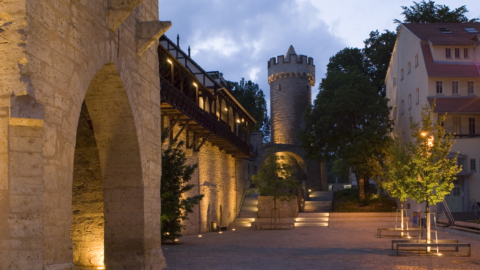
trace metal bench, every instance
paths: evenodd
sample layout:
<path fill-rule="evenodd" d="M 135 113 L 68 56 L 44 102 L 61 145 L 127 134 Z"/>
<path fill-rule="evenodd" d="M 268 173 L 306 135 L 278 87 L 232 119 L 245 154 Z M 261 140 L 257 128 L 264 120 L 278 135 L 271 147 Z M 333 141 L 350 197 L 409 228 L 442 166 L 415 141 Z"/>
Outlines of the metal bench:
<path fill-rule="evenodd" d="M 423 232 L 422 228 L 411 228 L 407 229 L 397 228 L 377 228 L 377 237 L 380 238 L 381 238 L 381 232 L 384 231 L 404 232 L 420 232 L 423 236 Z M 436 230 L 431 230 L 434 231 Z"/>
<path fill-rule="evenodd" d="M 415 247 L 426 248 L 431 247 L 429 248 L 449 247 L 455 247 L 457 251 L 459 247 L 466 247 L 467 249 L 467 253 L 466 257 L 470 257 L 471 255 L 471 248 L 470 243 L 397 243 L 396 254 L 399 255 L 399 250 L 401 250 L 400 247 Z"/>
<path fill-rule="evenodd" d="M 291 229 L 295 227 L 294 223 L 268 223 L 262 222 L 264 223 L 259 222 L 255 222 L 251 225 L 253 225 L 255 229 L 279 229 L 286 228 Z"/>
<path fill-rule="evenodd" d="M 394 250 L 395 250 L 395 244 L 402 243 L 426 243 L 427 240 L 425 239 L 420 239 L 422 240 L 416 239 L 393 239 L 392 242 L 391 249 Z M 438 243 L 458 243 L 458 240 L 456 239 L 437 239 Z M 458 251 L 458 247 L 457 246 L 456 251 Z M 432 240 L 430 241 L 434 241 L 436 240 Z"/>

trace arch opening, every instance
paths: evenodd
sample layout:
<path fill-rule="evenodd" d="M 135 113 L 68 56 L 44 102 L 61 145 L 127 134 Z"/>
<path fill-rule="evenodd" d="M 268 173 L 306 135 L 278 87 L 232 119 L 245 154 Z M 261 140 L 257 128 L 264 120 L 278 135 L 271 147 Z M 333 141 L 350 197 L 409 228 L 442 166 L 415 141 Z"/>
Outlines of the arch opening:
<path fill-rule="evenodd" d="M 133 115 L 126 89 L 114 64 L 108 63 L 100 69 L 90 83 L 81 109 L 78 123 L 74 159 L 72 194 L 72 200 L 73 220 L 71 228 L 71 237 L 73 244 L 73 263 L 78 267 L 103 269 L 101 267 L 141 267 L 142 259 L 138 259 L 138 254 L 144 254 L 144 206 L 142 182 L 142 171 L 137 133 Z"/>

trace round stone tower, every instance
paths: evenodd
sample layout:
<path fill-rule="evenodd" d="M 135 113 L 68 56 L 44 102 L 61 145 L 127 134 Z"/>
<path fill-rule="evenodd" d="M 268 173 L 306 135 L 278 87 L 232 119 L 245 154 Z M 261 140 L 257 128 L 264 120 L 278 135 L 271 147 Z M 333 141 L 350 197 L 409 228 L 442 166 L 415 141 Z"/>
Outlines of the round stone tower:
<path fill-rule="evenodd" d="M 268 81 L 270 85 L 271 129 L 271 142 L 278 144 L 289 144 L 298 145 L 299 143 L 296 137 L 299 130 L 304 129 L 304 121 L 303 116 L 306 108 L 311 102 L 311 88 L 315 83 L 315 67 L 313 63 L 313 58 L 302 55 L 297 55 L 293 47 L 294 46 L 290 46 L 285 56 L 281 55 L 276 58 L 271 58 L 268 64 Z"/>

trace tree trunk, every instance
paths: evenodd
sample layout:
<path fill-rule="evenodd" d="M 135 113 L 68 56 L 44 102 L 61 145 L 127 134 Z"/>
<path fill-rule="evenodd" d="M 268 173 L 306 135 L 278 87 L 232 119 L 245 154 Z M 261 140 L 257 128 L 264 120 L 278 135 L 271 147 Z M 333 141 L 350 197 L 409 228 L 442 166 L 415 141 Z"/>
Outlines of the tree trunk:
<path fill-rule="evenodd" d="M 427 243 L 431 243 L 431 223 L 429 207 L 428 201 L 428 197 L 427 195 L 426 206 L 426 218 L 427 236 Z M 431 250 L 431 248 L 429 246 L 427 249 L 427 252 L 430 252 Z"/>
<path fill-rule="evenodd" d="M 365 197 L 368 198 L 370 194 L 370 189 L 368 177 L 364 180 Z"/>
<path fill-rule="evenodd" d="M 362 178 L 363 179 L 359 179 L 357 185 L 358 183 L 359 193 L 359 197 L 362 201 L 363 200 L 366 198 L 365 189 L 365 183 L 364 185 L 365 180 Z"/>

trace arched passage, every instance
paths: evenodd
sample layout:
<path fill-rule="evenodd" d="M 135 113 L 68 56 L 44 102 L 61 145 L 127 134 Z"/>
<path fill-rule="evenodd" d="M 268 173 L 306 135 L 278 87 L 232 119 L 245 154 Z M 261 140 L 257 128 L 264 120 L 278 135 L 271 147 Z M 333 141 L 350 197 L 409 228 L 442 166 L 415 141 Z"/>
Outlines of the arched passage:
<path fill-rule="evenodd" d="M 130 103 L 124 85 L 114 64 L 108 63 L 100 69 L 90 83 L 80 114 L 77 131 L 74 164 L 72 195 L 73 223 L 71 229 L 71 236 L 73 243 L 73 255 L 74 264 L 81 267 L 123 267 L 128 269 L 141 268 L 143 261 L 132 259 L 144 253 L 144 195 L 142 181 L 142 169 L 136 128 Z"/>

